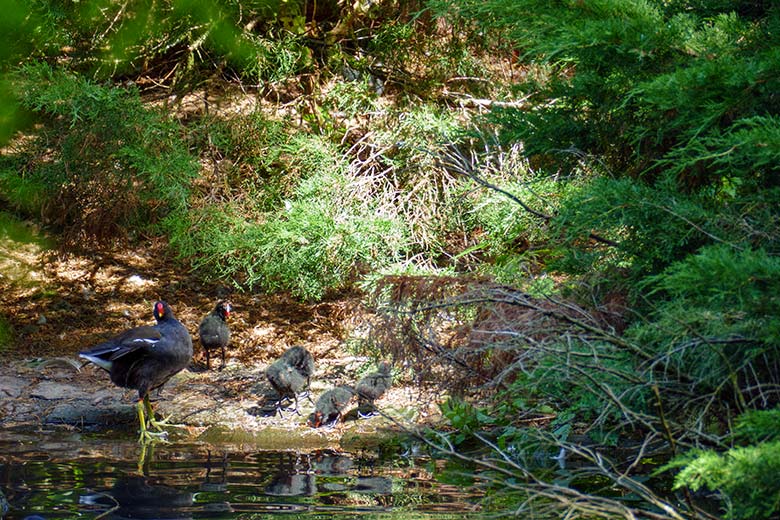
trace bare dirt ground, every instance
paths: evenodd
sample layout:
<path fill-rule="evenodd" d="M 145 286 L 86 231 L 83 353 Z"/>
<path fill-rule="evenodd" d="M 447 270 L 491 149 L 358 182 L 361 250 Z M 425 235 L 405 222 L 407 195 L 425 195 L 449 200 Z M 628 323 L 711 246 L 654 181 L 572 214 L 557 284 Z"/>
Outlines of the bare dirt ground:
<path fill-rule="evenodd" d="M 312 400 L 332 385 L 355 382 L 361 374 L 374 369 L 375 360 L 349 351 L 344 343 L 362 318 L 358 297 L 353 294 L 322 303 L 307 305 L 283 295 L 261 295 L 234 291 L 223 285 L 207 282 L 167 254 L 164 243 L 150 241 L 142 246 L 87 256 L 58 256 L 27 247 L 0 254 L 2 317 L 13 329 L 13 342 L 0 351 L 0 428 L 35 429 L 58 428 L 84 430 L 136 430 L 135 392 L 115 387 L 102 369 L 76 361 L 78 352 L 131 327 L 153 323 L 152 303 L 159 298 L 169 302 L 177 317 L 192 332 L 195 354 L 192 365 L 166 384 L 156 403 L 157 411 L 185 427 L 173 430 L 178 435 L 209 440 L 260 444 L 269 448 L 319 448 L 352 439 L 365 439 L 396 426 L 385 417 L 348 421 L 333 430 L 309 428 L 304 422 L 313 409 L 311 401 L 301 400 L 301 415 L 269 413 L 268 401 L 271 391 L 263 372 L 267 364 L 292 345 L 302 345 L 313 353 L 317 365 L 312 384 Z M 219 356 L 212 356 L 212 370 L 205 371 L 203 352 L 197 340 L 197 325 L 219 299 L 229 299 L 235 308 L 230 318 L 231 336 L 227 368 L 218 372 Z M 432 391 L 409 386 L 396 376 L 395 387 L 376 403 L 381 410 L 409 425 L 432 422 L 438 418 L 437 400 Z"/>

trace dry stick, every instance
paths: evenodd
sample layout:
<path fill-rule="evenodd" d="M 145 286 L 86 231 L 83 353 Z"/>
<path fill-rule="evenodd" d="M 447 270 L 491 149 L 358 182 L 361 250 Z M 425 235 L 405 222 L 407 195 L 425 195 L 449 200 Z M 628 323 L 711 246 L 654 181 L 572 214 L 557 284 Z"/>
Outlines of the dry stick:
<path fill-rule="evenodd" d="M 546 498 L 591 514 L 602 516 L 606 514 L 620 514 L 626 518 L 634 519 L 635 517 L 631 509 L 607 498 L 587 495 L 573 489 L 547 483 L 540 480 L 530 472 L 510 459 L 503 451 L 476 433 L 475 436 L 498 452 L 504 460 L 512 469 L 508 469 L 493 463 L 488 460 L 473 458 L 462 454 L 455 450 L 447 438 L 435 431 L 446 444 L 446 448 L 431 441 L 417 432 L 417 437 L 431 447 L 445 455 L 465 461 L 513 478 L 516 477 L 515 471 L 523 475 L 531 484 L 524 486 L 505 481 L 499 481 L 503 486 Z M 474 476 L 487 480 L 484 475 Z M 535 484 L 538 488 L 531 487 Z"/>
<path fill-rule="evenodd" d="M 573 445 L 570 450 L 580 454 L 587 452 L 593 456 L 587 458 L 596 462 L 601 474 L 605 475 L 619 484 L 643 497 L 650 503 L 669 513 L 674 518 L 682 520 L 682 517 L 668 504 L 661 500 L 645 486 L 631 478 L 619 475 L 613 477 L 613 471 L 605 467 L 603 463 L 603 459 L 600 454 L 595 454 L 590 450 Z M 513 467 L 520 468 L 520 466 L 513 461 L 496 445 L 483 437 L 477 433 L 473 434 L 481 441 L 495 451 L 501 454 L 502 458 Z M 569 488 L 564 488 L 554 485 L 553 488 L 559 493 L 563 490 L 570 493 L 574 491 Z M 626 507 L 619 503 L 620 510 L 628 510 L 631 518 L 634 517 L 628 508 L 622 509 Z M 582 496 L 580 493 L 575 491 L 576 495 Z M 642 511 L 643 515 L 648 512 Z M 563 447 L 567 447 L 561 443 Z"/>
<path fill-rule="evenodd" d="M 670 505 L 659 498 L 647 488 L 634 480 L 626 477 L 614 476 L 611 471 L 602 465 L 597 467 L 601 473 L 607 476 L 623 487 L 630 489 L 666 513 L 666 515 L 643 510 L 632 509 L 614 500 L 608 498 L 585 494 L 570 488 L 544 482 L 509 457 L 506 453 L 493 443 L 476 433 L 476 437 L 500 455 L 509 468 L 503 467 L 486 460 L 470 457 L 458 452 L 444 434 L 435 430 L 429 430 L 442 440 L 442 444 L 436 444 L 427 437 L 416 427 L 410 427 L 378 408 L 378 413 L 405 432 L 413 436 L 440 453 L 496 472 L 515 479 L 518 473 L 528 481 L 527 485 L 516 484 L 510 481 L 498 481 L 485 475 L 474 475 L 475 478 L 499 483 L 508 488 L 528 493 L 530 497 L 521 505 L 520 509 L 534 497 L 544 498 L 567 506 L 570 510 L 574 509 L 594 515 L 605 516 L 618 514 L 627 519 L 636 520 L 638 514 L 645 517 L 658 520 L 685 520 L 682 516 Z M 576 453 L 581 454 L 585 453 L 579 446 L 560 444 Z"/>
<path fill-rule="evenodd" d="M 570 368 L 588 380 L 614 403 L 629 422 L 633 418 L 651 431 L 655 431 L 652 422 L 654 417 L 635 412 L 629 408 L 615 395 L 613 390 L 609 386 L 598 381 L 590 374 L 576 365 L 572 365 Z"/>
<path fill-rule="evenodd" d="M 480 185 L 484 187 L 500 193 L 519 205 L 526 211 L 534 216 L 547 222 L 553 218 L 553 216 L 534 209 L 529 206 L 517 196 L 491 183 L 485 179 L 474 173 L 471 167 L 463 161 L 457 161 L 455 157 L 451 154 L 446 154 L 450 161 L 448 162 L 437 158 L 438 164 L 446 170 L 448 165 L 456 172 L 466 176 Z M 588 237 L 593 240 L 609 246 L 615 247 L 619 246 L 619 243 L 610 239 L 601 236 L 593 232 L 589 232 Z"/>
<path fill-rule="evenodd" d="M 105 38 L 107 34 L 111 31 L 116 23 L 123 15 L 127 7 L 128 3 L 127 0 L 120 8 L 113 19 L 103 32 L 103 33 L 99 35 L 95 43 L 97 43 Z"/>
<path fill-rule="evenodd" d="M 662 398 L 657 384 L 653 384 L 652 387 L 656 400 L 656 404 L 658 409 L 658 413 L 664 433 L 671 448 L 673 457 L 677 455 L 677 446 L 673 435 L 666 420 Z M 694 507 L 692 497 L 691 497 L 689 488 L 686 486 L 683 491 L 686 502 L 690 510 L 695 512 L 696 508 Z"/>
<path fill-rule="evenodd" d="M 602 384 L 581 367 L 573 364 L 570 368 L 574 370 L 587 379 L 609 397 L 622 411 L 626 418 L 632 418 L 639 421 L 652 431 L 656 431 L 652 424 L 652 418 L 641 415 L 629 410 L 607 385 Z M 606 332 L 577 319 L 571 318 L 566 314 L 554 312 L 529 303 L 528 300 L 521 300 L 515 297 L 518 295 L 515 293 L 510 295 L 513 299 L 505 302 L 517 305 L 523 305 L 544 314 L 556 316 L 580 327 L 603 336 Z M 673 452 L 676 452 L 676 446 L 667 421 L 660 406 L 661 401 L 657 386 L 653 386 L 658 398 L 662 424 L 666 432 L 666 436 L 670 443 Z M 691 510 L 695 510 L 692 501 L 688 495 L 688 505 Z M 450 448 L 449 451 L 458 456 L 449 444 Z M 618 477 L 618 481 L 626 476 L 625 475 Z M 458 303 L 463 304 L 463 300 Z M 418 307 L 417 311 L 422 310 Z M 426 443 L 430 444 L 426 439 Z"/>
<path fill-rule="evenodd" d="M 524 307 L 539 312 L 540 314 L 559 318 L 582 329 L 597 335 L 598 337 L 618 346 L 627 348 L 639 356 L 645 359 L 653 359 L 653 356 L 644 351 L 634 344 L 626 341 L 597 327 L 589 325 L 581 321 L 545 308 L 526 302 L 521 301 L 514 297 L 501 298 L 496 296 L 484 296 L 480 297 L 470 297 L 466 299 L 453 300 L 421 306 L 409 311 L 398 310 L 397 312 L 411 314 L 411 313 L 466 305 L 489 303 L 504 303 Z M 547 299 L 555 304 L 555 300 Z"/>
<path fill-rule="evenodd" d="M 420 346 L 427 351 L 450 361 L 454 364 L 471 372 L 481 377 L 482 379 L 489 380 L 489 377 L 473 367 L 465 361 L 460 359 L 451 351 L 440 347 L 425 338 L 420 334 L 415 334 L 415 339 Z"/>
<path fill-rule="evenodd" d="M 683 518 L 672 506 L 659 498 L 648 488 L 643 484 L 623 474 L 619 474 L 615 475 L 613 469 L 607 467 L 605 459 L 601 454 L 590 449 L 582 446 L 572 444 L 562 443 L 568 449 L 574 453 L 583 457 L 593 462 L 602 474 L 612 479 L 618 484 L 632 491 L 660 509 L 667 512 L 675 519 L 683 520 Z"/>

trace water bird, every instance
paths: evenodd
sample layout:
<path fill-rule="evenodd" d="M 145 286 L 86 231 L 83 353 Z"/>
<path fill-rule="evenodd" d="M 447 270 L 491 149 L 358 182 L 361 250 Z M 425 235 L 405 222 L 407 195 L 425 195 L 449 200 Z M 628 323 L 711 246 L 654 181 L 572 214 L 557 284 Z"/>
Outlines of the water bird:
<path fill-rule="evenodd" d="M 314 361 L 312 356 L 304 347 L 294 346 L 287 350 L 275 361 L 266 368 L 265 374 L 269 382 L 279 396 L 275 407 L 281 417 L 282 413 L 281 403 L 286 398 L 292 398 L 295 403 L 294 411 L 298 414 L 298 395 L 308 389 L 311 377 L 314 371 Z"/>
<path fill-rule="evenodd" d="M 307 387 L 310 383 L 310 380 L 315 368 L 313 357 L 310 352 L 301 346 L 293 346 L 284 352 L 280 358 L 293 367 L 307 380 Z"/>
<path fill-rule="evenodd" d="M 210 313 L 204 317 L 199 326 L 199 338 L 206 357 L 206 364 L 207 370 L 210 370 L 210 355 L 211 351 L 219 348 L 221 352 L 221 360 L 220 371 L 225 367 L 225 350 L 230 340 L 230 331 L 226 321 L 232 311 L 232 305 L 228 302 L 220 301 Z"/>
<path fill-rule="evenodd" d="M 382 397 L 392 384 L 391 365 L 386 362 L 381 362 L 378 366 L 378 370 L 367 375 L 360 379 L 355 388 L 358 396 L 358 405 L 359 415 L 364 418 L 375 414 L 375 408 L 374 401 Z M 365 409 L 370 410 L 365 414 L 361 411 Z"/>
<path fill-rule="evenodd" d="M 176 319 L 170 306 L 165 301 L 156 301 L 153 307 L 153 314 L 157 322 L 155 325 L 134 327 L 110 339 L 78 354 L 108 372 L 111 380 L 116 386 L 138 390 L 137 412 L 141 431 L 139 441 L 145 442 L 167 435 L 162 428 L 166 421 L 156 421 L 149 397 L 151 390 L 160 389 L 174 375 L 188 366 L 192 358 L 193 350 L 192 339 L 187 329 Z M 150 433 L 147 428 L 147 418 L 149 424 L 161 433 Z"/>
<path fill-rule="evenodd" d="M 315 405 L 315 410 L 309 421 L 310 426 L 317 428 L 324 424 L 332 426 L 336 424 L 343 416 L 343 412 L 356 394 L 356 390 L 348 385 L 340 385 L 326 391 L 320 396 Z"/>

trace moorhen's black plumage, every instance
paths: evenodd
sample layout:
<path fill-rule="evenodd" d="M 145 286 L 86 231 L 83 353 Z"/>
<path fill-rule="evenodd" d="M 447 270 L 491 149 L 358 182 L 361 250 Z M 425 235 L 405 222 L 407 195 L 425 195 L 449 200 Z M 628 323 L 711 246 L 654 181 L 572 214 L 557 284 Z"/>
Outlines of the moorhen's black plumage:
<path fill-rule="evenodd" d="M 220 371 L 225 367 L 225 359 L 226 355 L 225 350 L 230 340 L 230 331 L 227 324 L 227 320 L 233 308 L 229 302 L 220 301 L 215 307 L 202 321 L 199 326 L 199 338 L 206 357 L 206 364 L 207 370 L 210 370 L 210 356 L 211 350 L 220 349 L 221 353 L 221 362 Z"/>
<path fill-rule="evenodd" d="M 307 388 L 315 368 L 314 359 L 310 352 L 301 346 L 293 346 L 284 352 L 280 358 L 293 367 L 307 380 Z"/>
<path fill-rule="evenodd" d="M 149 398 L 149 394 L 152 390 L 160 388 L 174 375 L 189 365 L 193 354 L 192 340 L 188 331 L 175 317 L 169 305 L 163 301 L 158 301 L 154 304 L 153 313 L 158 324 L 151 326 L 143 326 L 132 328 L 113 338 L 79 354 L 82 357 L 108 371 L 112 382 L 118 386 L 137 390 L 139 397 L 137 408 L 141 431 L 140 441 L 148 441 L 158 434 L 148 432 L 144 411 L 148 414 L 149 423 L 161 432 L 164 421 L 156 422 Z"/>
<path fill-rule="evenodd" d="M 375 412 L 374 401 L 382 396 L 390 387 L 392 383 L 391 367 L 389 363 L 385 362 L 381 362 L 378 367 L 378 371 L 370 373 L 362 378 L 357 384 L 355 388 L 358 396 L 358 402 L 359 414 L 363 417 L 369 416 Z M 367 414 L 362 413 L 363 409 L 369 410 Z"/>
<path fill-rule="evenodd" d="M 295 403 L 294 411 L 300 415 L 298 411 L 298 395 L 308 388 L 314 369 L 313 357 L 306 349 L 300 346 L 294 346 L 283 353 L 278 359 L 268 366 L 265 372 L 267 379 L 278 395 L 277 412 L 281 415 L 281 403 L 286 398 L 292 398 Z"/>
<path fill-rule="evenodd" d="M 309 422 L 310 426 L 316 428 L 324 424 L 329 424 L 334 425 L 343 417 L 343 412 L 352 400 L 356 393 L 355 389 L 347 385 L 340 385 L 324 392 L 319 398 L 316 403 L 314 413 Z"/>
<path fill-rule="evenodd" d="M 276 406 L 278 414 L 282 416 L 282 412 L 281 404 L 284 399 L 291 398 L 295 401 L 295 407 L 294 409 L 297 413 L 297 396 L 304 391 L 307 385 L 307 379 L 298 371 L 294 367 L 279 359 L 268 366 L 265 373 L 269 382 L 278 395 Z"/>

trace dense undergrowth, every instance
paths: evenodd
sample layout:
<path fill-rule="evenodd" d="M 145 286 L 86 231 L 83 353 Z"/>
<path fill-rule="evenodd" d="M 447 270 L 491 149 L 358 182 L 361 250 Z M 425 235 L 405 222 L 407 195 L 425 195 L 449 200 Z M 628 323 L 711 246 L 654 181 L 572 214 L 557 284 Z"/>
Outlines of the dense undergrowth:
<path fill-rule="evenodd" d="M 203 274 L 250 291 L 288 291 L 303 300 L 317 301 L 346 289 L 361 288 L 375 317 L 359 347 L 404 361 L 418 380 L 436 380 L 454 395 L 442 408 L 456 432 L 426 437 L 438 450 L 479 465 L 492 509 L 553 515 L 676 518 L 706 516 L 693 493 L 705 488 L 721 493 L 721 513 L 730 518 L 771 518 L 780 511 L 776 433 L 780 400 L 780 185 L 777 180 L 780 155 L 780 9 L 761 0 L 541 2 L 537 1 L 296 3 L 225 1 L 202 5 L 179 0 L 121 5 L 97 0 L 66 6 L 41 0 L 12 14 L 14 34 L 30 35 L 3 51 L 3 136 L 11 136 L 0 159 L 2 199 L 18 211 L 39 218 L 61 236 L 64 249 L 112 247 L 150 235 L 166 236 L 173 251 Z M 670 460 L 657 478 L 676 472 L 677 498 L 663 497 L 637 475 L 647 460 Z M 554 469 L 568 458 L 578 461 L 563 479 Z M 476 444 L 490 449 L 488 458 L 463 455 Z M 192 109 L 179 102 L 192 93 L 206 101 Z M 583 483 L 604 482 L 600 490 Z"/>

